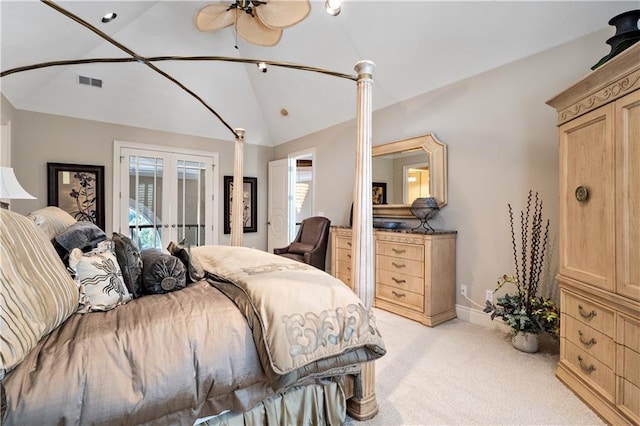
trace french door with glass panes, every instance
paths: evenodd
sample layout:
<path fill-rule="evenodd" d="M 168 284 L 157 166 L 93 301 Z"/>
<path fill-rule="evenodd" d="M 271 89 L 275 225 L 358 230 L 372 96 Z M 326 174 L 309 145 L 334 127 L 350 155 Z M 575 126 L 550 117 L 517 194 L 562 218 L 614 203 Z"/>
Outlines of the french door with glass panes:
<path fill-rule="evenodd" d="M 214 158 L 210 157 L 121 147 L 120 152 L 120 228 L 119 232 L 129 236 L 141 250 L 151 248 L 166 249 L 170 241 L 182 241 L 195 246 L 215 243 L 213 194 L 214 180 L 213 166 Z"/>

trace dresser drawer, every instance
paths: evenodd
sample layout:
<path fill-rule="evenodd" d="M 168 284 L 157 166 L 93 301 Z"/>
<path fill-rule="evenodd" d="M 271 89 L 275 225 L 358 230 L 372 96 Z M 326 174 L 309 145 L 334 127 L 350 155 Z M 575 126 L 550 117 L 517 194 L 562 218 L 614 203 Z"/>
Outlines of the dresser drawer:
<path fill-rule="evenodd" d="M 618 334 L 617 341 L 621 344 L 639 353 L 640 353 L 640 321 L 622 314 L 618 316 Z"/>
<path fill-rule="evenodd" d="M 616 346 L 614 340 L 610 337 L 575 319 L 567 315 L 562 318 L 566 339 L 610 368 L 614 369 L 615 353 Z"/>
<path fill-rule="evenodd" d="M 624 406 L 631 414 L 632 418 L 634 418 L 635 422 L 640 424 L 640 388 L 634 385 L 627 380 L 623 380 L 622 382 L 620 400 L 620 405 Z"/>
<path fill-rule="evenodd" d="M 352 253 L 351 249 L 337 248 L 336 251 L 337 261 L 339 261 L 351 263 L 352 261 Z"/>
<path fill-rule="evenodd" d="M 342 275 L 351 276 L 352 266 L 350 265 L 352 265 L 350 261 L 346 261 L 338 260 L 339 261 L 335 262 L 336 266 L 336 271 L 334 272 L 336 276 Z"/>
<path fill-rule="evenodd" d="M 393 272 L 397 272 L 422 278 L 423 276 L 423 262 L 414 260 L 410 260 L 394 257 L 380 255 L 376 255 L 376 271 L 383 270 Z"/>
<path fill-rule="evenodd" d="M 562 292 L 563 299 L 561 305 L 562 312 L 608 336 L 614 338 L 615 322 L 615 316 L 613 311 L 598 303 L 565 291 Z"/>
<path fill-rule="evenodd" d="M 423 279 L 418 277 L 395 272 L 386 271 L 379 268 L 376 272 L 376 283 L 390 286 L 420 294 L 424 294 L 424 286 Z"/>
<path fill-rule="evenodd" d="M 336 236 L 336 248 L 339 249 L 344 249 L 349 251 L 350 252 L 352 248 L 352 240 L 351 238 L 338 236 L 337 238 Z"/>
<path fill-rule="evenodd" d="M 640 387 L 640 353 L 634 351 L 624 346 L 619 347 L 622 357 L 620 364 L 621 370 L 623 377 L 637 387 Z"/>
<path fill-rule="evenodd" d="M 376 284 L 376 298 L 383 299 L 396 304 L 400 305 L 422 312 L 424 308 L 424 299 L 423 295 L 400 289 L 382 284 Z"/>
<path fill-rule="evenodd" d="M 565 341 L 565 352 L 563 355 L 564 361 L 571 365 L 576 372 L 590 384 L 599 389 L 602 394 L 610 401 L 614 402 L 615 380 L 615 376 L 614 371 L 580 348 L 569 341 Z"/>
<path fill-rule="evenodd" d="M 421 245 L 402 243 L 396 243 L 384 241 L 377 241 L 376 246 L 376 254 L 385 256 L 389 256 L 412 260 L 423 261 L 424 257 L 424 247 Z"/>

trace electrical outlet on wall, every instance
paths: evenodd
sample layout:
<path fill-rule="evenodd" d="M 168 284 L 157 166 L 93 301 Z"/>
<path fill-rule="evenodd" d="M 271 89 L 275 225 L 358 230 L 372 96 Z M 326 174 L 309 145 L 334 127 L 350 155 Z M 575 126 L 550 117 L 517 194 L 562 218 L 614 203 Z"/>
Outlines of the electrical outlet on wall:
<path fill-rule="evenodd" d="M 460 293 L 461 295 L 466 297 L 467 295 L 467 285 L 462 284 L 460 288 Z"/>
<path fill-rule="evenodd" d="M 486 290 L 486 300 L 490 302 L 493 302 L 493 291 L 491 290 Z"/>

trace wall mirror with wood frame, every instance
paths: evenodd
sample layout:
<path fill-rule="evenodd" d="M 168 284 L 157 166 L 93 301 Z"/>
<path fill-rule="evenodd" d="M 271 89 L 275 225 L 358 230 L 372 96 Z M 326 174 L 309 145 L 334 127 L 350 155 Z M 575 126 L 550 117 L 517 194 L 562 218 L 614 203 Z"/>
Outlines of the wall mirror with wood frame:
<path fill-rule="evenodd" d="M 392 217 L 396 218 L 409 217 L 413 218 L 410 209 L 411 204 L 416 198 L 429 197 L 435 198 L 440 208 L 444 207 L 447 203 L 447 153 L 446 144 L 438 140 L 434 134 L 430 133 L 425 135 L 414 137 L 372 147 L 372 180 L 374 184 L 373 191 L 385 190 L 384 197 L 379 194 L 374 194 L 373 217 Z M 385 204 L 375 204 L 377 200 L 385 199 Z"/>

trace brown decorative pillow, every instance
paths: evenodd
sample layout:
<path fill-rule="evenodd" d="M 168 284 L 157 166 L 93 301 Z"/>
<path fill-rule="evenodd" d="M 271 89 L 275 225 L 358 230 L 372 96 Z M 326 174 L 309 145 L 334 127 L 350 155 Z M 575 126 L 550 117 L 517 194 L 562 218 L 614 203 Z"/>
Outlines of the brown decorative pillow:
<path fill-rule="evenodd" d="M 182 289 L 186 286 L 186 273 L 184 265 L 178 258 L 155 249 L 147 249 L 140 252 L 141 257 L 143 262 L 142 285 L 144 292 L 148 294 L 161 294 Z"/>
<path fill-rule="evenodd" d="M 130 238 L 122 234 L 114 232 L 111 236 L 115 246 L 115 254 L 122 273 L 125 284 L 133 297 L 136 298 L 142 295 L 141 277 L 143 268 L 143 264 L 138 247 Z"/>
<path fill-rule="evenodd" d="M 289 247 L 288 252 L 290 253 L 299 254 L 303 254 L 312 250 L 313 250 L 314 246 L 310 244 L 306 244 L 297 242 L 292 242 Z"/>
<path fill-rule="evenodd" d="M 190 247 L 185 245 L 185 239 L 182 242 L 178 243 L 171 241 L 167 248 L 170 253 L 180 259 L 183 263 L 187 272 L 187 282 L 196 282 L 204 278 L 204 270 L 197 258 L 191 255 Z"/>

